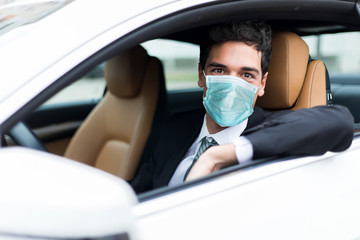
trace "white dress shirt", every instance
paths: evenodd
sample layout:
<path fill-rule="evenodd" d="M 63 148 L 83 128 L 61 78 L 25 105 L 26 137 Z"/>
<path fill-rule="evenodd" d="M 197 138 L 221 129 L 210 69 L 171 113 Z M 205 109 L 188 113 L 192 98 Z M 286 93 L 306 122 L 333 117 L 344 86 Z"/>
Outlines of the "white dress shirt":
<path fill-rule="evenodd" d="M 248 119 L 245 120 L 239 124 L 225 129 L 219 132 L 214 134 L 210 134 L 207 128 L 206 121 L 206 117 L 204 117 L 203 124 L 199 135 L 197 138 L 188 150 L 183 159 L 178 166 L 169 182 L 169 186 L 177 185 L 182 183 L 186 172 L 192 163 L 195 156 L 201 144 L 201 141 L 205 136 L 207 140 L 211 141 L 211 137 L 220 145 L 232 143 L 235 145 L 237 160 L 241 163 L 251 160 L 253 155 L 253 149 L 251 143 L 244 137 L 240 136 L 246 127 Z"/>

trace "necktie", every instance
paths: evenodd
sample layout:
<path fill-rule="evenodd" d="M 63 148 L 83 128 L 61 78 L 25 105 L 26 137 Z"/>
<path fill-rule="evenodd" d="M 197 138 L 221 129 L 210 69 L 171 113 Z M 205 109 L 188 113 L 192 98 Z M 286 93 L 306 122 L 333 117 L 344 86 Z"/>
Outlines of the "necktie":
<path fill-rule="evenodd" d="M 205 136 L 201 141 L 201 144 L 197 153 L 194 158 L 192 163 L 188 169 L 187 170 L 184 176 L 184 182 L 191 169 L 197 160 L 201 155 L 204 152 L 209 148 L 213 146 L 218 145 L 218 144 L 214 139 L 210 137 L 210 138 L 208 141 Z"/>

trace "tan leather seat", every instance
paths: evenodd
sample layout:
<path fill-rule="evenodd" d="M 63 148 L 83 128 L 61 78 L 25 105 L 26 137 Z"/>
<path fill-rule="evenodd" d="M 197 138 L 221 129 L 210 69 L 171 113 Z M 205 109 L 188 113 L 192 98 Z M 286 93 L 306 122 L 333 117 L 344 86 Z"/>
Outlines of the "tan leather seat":
<path fill-rule="evenodd" d="M 163 76 L 161 64 L 159 60 L 153 57 L 148 56 L 146 50 L 139 46 L 137 46 L 107 61 L 105 65 L 105 76 L 108 90 L 101 102 L 92 111 L 73 137 L 64 155 L 69 158 L 91 165 L 123 178 L 127 180 L 132 178 L 136 170 L 152 127 L 153 120 L 158 98 L 159 88 L 159 80 Z"/>
<path fill-rule="evenodd" d="M 264 95 L 258 99 L 257 104 L 261 107 L 270 110 L 292 109 L 293 110 L 312 107 L 319 105 L 326 105 L 326 76 L 325 67 L 322 61 L 318 60 L 313 60 L 308 65 L 309 55 L 309 47 L 298 35 L 289 32 L 273 33 L 272 44 L 272 55 L 269 67 L 269 72 Z"/>

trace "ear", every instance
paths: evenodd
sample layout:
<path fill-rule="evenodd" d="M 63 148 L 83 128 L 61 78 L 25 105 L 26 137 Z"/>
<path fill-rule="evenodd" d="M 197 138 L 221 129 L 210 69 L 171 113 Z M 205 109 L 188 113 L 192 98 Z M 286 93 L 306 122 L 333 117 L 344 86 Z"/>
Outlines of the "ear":
<path fill-rule="evenodd" d="M 205 77 L 202 70 L 201 65 L 199 62 L 198 67 L 198 85 L 200 88 L 204 88 L 205 87 L 205 83 L 206 83 Z"/>
<path fill-rule="evenodd" d="M 266 73 L 261 81 L 258 91 L 258 95 L 259 97 L 263 96 L 265 92 L 265 88 L 268 74 L 268 72 L 266 72 Z"/>

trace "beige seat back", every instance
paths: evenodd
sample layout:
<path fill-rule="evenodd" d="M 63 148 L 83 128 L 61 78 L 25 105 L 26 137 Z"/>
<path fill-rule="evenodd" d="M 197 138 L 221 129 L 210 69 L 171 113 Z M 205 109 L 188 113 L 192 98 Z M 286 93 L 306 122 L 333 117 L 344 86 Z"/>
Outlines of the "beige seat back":
<path fill-rule="evenodd" d="M 269 72 L 264 95 L 257 100 L 257 105 L 266 109 L 271 110 L 291 109 L 295 110 L 303 108 L 307 108 L 319 105 L 326 105 L 326 78 L 325 67 L 322 61 L 318 60 L 314 60 L 308 63 L 309 57 L 309 47 L 298 35 L 289 32 L 273 33 L 272 44 L 272 55 L 269 67 Z"/>
<path fill-rule="evenodd" d="M 132 178 L 136 170 L 141 157 L 151 129 L 157 102 L 159 89 L 159 82 L 162 72 L 161 64 L 159 60 L 153 57 L 148 56 L 146 50 L 139 46 L 137 46 L 107 61 L 105 65 L 105 76 L 108 90 L 101 102 L 92 111 L 73 137 L 64 155 L 67 157 L 101 169 L 128 180 Z"/>

